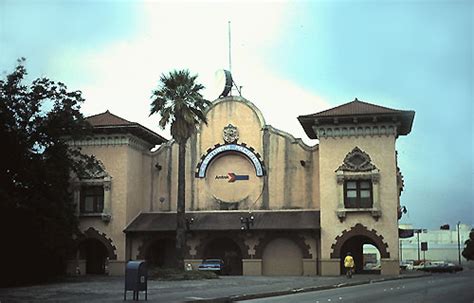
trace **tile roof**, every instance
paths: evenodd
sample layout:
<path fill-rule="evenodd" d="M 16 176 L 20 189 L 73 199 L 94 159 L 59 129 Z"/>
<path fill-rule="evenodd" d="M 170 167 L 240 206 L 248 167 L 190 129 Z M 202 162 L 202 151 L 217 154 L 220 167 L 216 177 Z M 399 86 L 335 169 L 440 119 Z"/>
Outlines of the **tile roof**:
<path fill-rule="evenodd" d="M 150 147 L 161 144 L 167 141 L 167 139 L 147 128 L 138 123 L 132 122 L 115 115 L 111 113 L 107 110 L 106 112 L 84 118 L 92 126 L 95 133 L 105 133 L 109 134 L 120 133 L 129 133 L 134 135 L 141 139 L 150 144 Z"/>
<path fill-rule="evenodd" d="M 400 121 L 400 124 L 397 129 L 398 131 L 398 135 L 405 135 L 411 132 L 415 111 L 399 110 L 393 109 L 365 102 L 361 101 L 356 98 L 355 100 L 327 110 L 312 114 L 299 116 L 298 119 L 309 138 L 316 139 L 318 138 L 313 127 L 324 125 L 339 124 L 346 123 L 350 124 L 366 122 L 367 123 L 378 123 L 383 121 L 388 122 Z"/>
<path fill-rule="evenodd" d="M 356 98 L 354 101 L 332 108 L 321 112 L 309 115 L 303 116 L 304 117 L 325 117 L 329 116 L 333 117 L 340 116 L 347 116 L 375 114 L 390 114 L 399 113 L 404 111 L 397 110 L 369 103 L 361 101 Z"/>
<path fill-rule="evenodd" d="M 106 112 L 91 116 L 87 117 L 86 116 L 86 121 L 90 123 L 93 126 L 104 126 L 123 125 L 129 125 L 133 124 L 133 123 L 129 121 L 115 115 L 111 113 L 107 110 Z"/>

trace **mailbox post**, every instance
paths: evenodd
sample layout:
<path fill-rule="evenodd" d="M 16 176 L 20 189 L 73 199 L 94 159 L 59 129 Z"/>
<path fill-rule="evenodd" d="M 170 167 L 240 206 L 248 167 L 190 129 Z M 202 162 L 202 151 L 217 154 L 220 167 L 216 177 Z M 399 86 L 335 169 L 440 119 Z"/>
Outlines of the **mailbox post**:
<path fill-rule="evenodd" d="M 145 261 L 129 261 L 126 265 L 125 279 L 124 300 L 125 302 L 126 298 L 127 291 L 133 291 L 133 300 L 139 300 L 139 291 L 145 291 L 145 300 L 147 300 L 147 282 L 148 276 L 147 269 Z"/>

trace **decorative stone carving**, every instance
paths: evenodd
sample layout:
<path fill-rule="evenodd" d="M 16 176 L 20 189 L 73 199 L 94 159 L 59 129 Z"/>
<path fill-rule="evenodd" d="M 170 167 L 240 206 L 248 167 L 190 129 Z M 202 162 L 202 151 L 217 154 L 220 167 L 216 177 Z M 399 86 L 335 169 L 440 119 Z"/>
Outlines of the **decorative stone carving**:
<path fill-rule="evenodd" d="M 238 142 L 239 137 L 239 133 L 237 127 L 233 126 L 232 124 L 228 124 L 223 130 L 223 138 L 225 142 L 229 144 Z"/>
<path fill-rule="evenodd" d="M 103 184 L 104 191 L 110 191 L 111 187 L 111 182 L 110 178 L 105 178 Z"/>
<path fill-rule="evenodd" d="M 396 125 L 390 124 L 382 125 L 368 125 L 352 126 L 348 125 L 342 126 L 313 126 L 313 131 L 317 134 L 318 138 L 337 138 L 348 137 L 383 136 L 397 136 L 397 130 Z M 352 121 L 357 124 L 357 120 L 356 118 Z"/>
<path fill-rule="evenodd" d="M 79 245 L 84 241 L 90 239 L 95 239 L 102 243 L 105 247 L 106 248 L 107 256 L 110 260 L 117 260 L 116 247 L 113 243 L 112 239 L 106 235 L 106 234 L 99 231 L 92 227 L 89 227 L 87 230 L 82 233 L 77 235 L 77 237 L 75 241 L 76 246 L 76 250 L 79 249 Z"/>
<path fill-rule="evenodd" d="M 368 213 L 377 221 L 382 215 L 379 199 L 380 185 L 379 183 L 380 179 L 380 171 L 371 161 L 370 156 L 359 148 L 355 147 L 352 151 L 347 154 L 341 166 L 335 171 L 339 200 L 338 207 L 336 210 L 336 215 L 341 223 L 345 220 L 347 215 L 351 213 Z M 369 208 L 345 208 L 344 199 L 344 182 L 349 180 L 370 180 L 372 183 L 373 205 Z"/>
<path fill-rule="evenodd" d="M 351 152 L 347 154 L 344 160 L 342 165 L 337 170 L 357 172 L 364 171 L 371 171 L 377 168 L 371 162 L 370 156 L 366 153 L 357 147 L 355 147 Z"/>
<path fill-rule="evenodd" d="M 106 223 L 109 223 L 111 219 L 112 216 L 110 214 L 106 213 L 102 213 L 101 216 L 101 220 Z"/>
<path fill-rule="evenodd" d="M 363 236 L 371 240 L 373 245 L 376 246 L 379 251 L 382 258 L 390 258 L 390 253 L 388 249 L 389 247 L 387 243 L 382 235 L 378 235 L 375 229 L 370 230 L 365 226 L 359 223 L 358 223 L 349 230 L 343 230 L 341 234 L 336 237 L 334 242 L 331 247 L 332 251 L 330 257 L 334 259 L 340 259 L 341 257 L 342 247 L 344 243 L 352 237 Z"/>
<path fill-rule="evenodd" d="M 105 167 L 101 161 L 97 159 L 98 164 L 97 166 L 91 167 L 84 170 L 82 175 L 79 176 L 80 179 L 103 179 L 109 176 L 105 169 Z"/>

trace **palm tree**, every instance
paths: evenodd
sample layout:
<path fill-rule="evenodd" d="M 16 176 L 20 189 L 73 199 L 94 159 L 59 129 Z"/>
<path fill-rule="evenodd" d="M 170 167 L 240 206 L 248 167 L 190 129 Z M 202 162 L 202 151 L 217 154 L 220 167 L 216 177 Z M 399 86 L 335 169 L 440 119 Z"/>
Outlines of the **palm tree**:
<path fill-rule="evenodd" d="M 169 124 L 172 136 L 179 145 L 178 170 L 177 220 L 176 239 L 176 268 L 180 270 L 184 269 L 185 227 L 185 164 L 186 142 L 196 130 L 197 126 L 202 122 L 207 123 L 204 111 L 211 102 L 204 99 L 200 92 L 205 87 L 196 82 L 197 75 L 191 75 L 188 70 L 170 71 L 169 75 L 161 74 L 159 87 L 153 91 L 150 116 L 157 113 L 161 116 L 159 124 L 162 129 Z"/>

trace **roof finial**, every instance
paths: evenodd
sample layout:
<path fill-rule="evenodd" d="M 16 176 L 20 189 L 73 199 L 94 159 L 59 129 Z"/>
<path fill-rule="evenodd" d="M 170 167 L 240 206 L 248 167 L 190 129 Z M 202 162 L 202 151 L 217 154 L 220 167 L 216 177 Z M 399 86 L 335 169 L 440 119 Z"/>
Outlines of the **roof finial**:
<path fill-rule="evenodd" d="M 354 101 L 359 101 L 357 97 L 356 97 Z"/>

